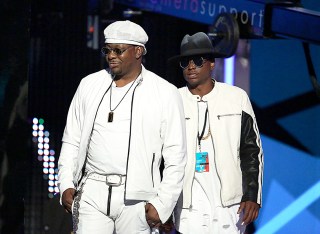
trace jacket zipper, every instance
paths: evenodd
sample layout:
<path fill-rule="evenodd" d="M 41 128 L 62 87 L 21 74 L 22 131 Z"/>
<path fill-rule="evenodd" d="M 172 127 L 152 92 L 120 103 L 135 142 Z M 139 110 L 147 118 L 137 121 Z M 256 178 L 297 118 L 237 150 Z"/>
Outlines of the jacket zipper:
<path fill-rule="evenodd" d="M 90 134 L 88 140 L 86 150 L 86 154 L 85 158 L 81 171 L 81 175 L 77 182 L 76 188 L 78 186 L 85 175 L 85 168 L 87 161 L 87 157 L 90 143 L 91 139 L 93 133 L 94 123 L 96 119 L 98 111 L 103 100 L 106 94 L 110 89 L 113 82 L 111 82 L 109 86 L 103 95 L 100 101 L 96 110 L 96 111 L 93 122 L 92 121 L 92 126 Z"/>
<path fill-rule="evenodd" d="M 155 153 L 153 153 L 153 155 L 151 167 L 151 171 L 152 183 L 153 188 L 154 186 L 154 180 L 153 171 L 153 167 L 155 159 Z"/>
<path fill-rule="evenodd" d="M 193 200 L 193 194 L 192 196 L 193 192 L 192 194 L 193 187 L 195 176 L 195 166 L 194 164 L 193 177 L 191 184 L 190 200 L 190 204 L 188 209 L 190 210 L 188 211 L 192 211 L 193 205 L 192 198 Z M 195 149 L 194 152 L 196 152 L 198 145 L 197 143 L 198 139 L 196 139 Z M 182 206 L 184 206 L 183 204 L 182 202 Z"/>
<path fill-rule="evenodd" d="M 190 197 L 191 201 L 190 199 L 189 211 L 192 211 L 193 203 L 192 201 L 193 195 L 192 196 L 193 192 L 192 194 L 194 180 L 195 178 L 195 164 L 194 166 L 193 175 L 193 179 L 191 185 L 191 190 Z M 194 152 L 197 152 L 197 148 L 199 147 L 198 142 L 198 137 L 196 137 L 196 144 Z M 199 122 L 199 106 L 197 103 L 197 114 L 198 112 L 197 122 Z M 197 124 L 197 134 L 199 131 L 199 124 Z"/>
<path fill-rule="evenodd" d="M 126 175 L 128 175 L 128 166 L 129 158 L 131 143 L 131 138 L 132 122 L 133 105 L 135 91 L 136 89 L 141 83 L 143 79 L 144 78 L 140 78 L 138 82 L 133 91 L 132 96 L 131 104 L 130 117 L 130 124 L 129 131 L 128 148 L 127 156 L 126 171 Z M 124 200 L 126 197 L 126 188 L 128 177 L 127 177 L 125 181 L 124 190 Z"/>
<path fill-rule="evenodd" d="M 229 114 L 217 115 L 217 117 L 220 121 L 220 117 L 225 117 L 229 116 L 242 115 L 237 113 L 235 114 Z"/>
<path fill-rule="evenodd" d="M 222 190 L 222 185 L 220 176 L 217 169 L 216 156 L 215 148 L 214 139 L 212 135 L 211 138 L 214 154 L 214 164 L 215 170 L 219 180 L 220 184 L 220 200 L 222 204 L 221 192 Z M 222 116 L 238 115 L 241 115 L 239 114 L 227 114 L 225 115 L 218 115 L 218 119 Z M 209 122 L 209 129 L 210 127 L 210 113 L 208 110 Z"/>
<path fill-rule="evenodd" d="M 220 193 L 220 200 L 222 204 L 222 193 L 221 195 L 222 188 L 222 184 L 220 176 L 218 172 L 216 160 L 215 146 L 213 140 L 213 136 L 211 139 L 213 147 L 214 155 L 214 164 L 215 170 L 219 180 L 220 184 L 220 190 L 219 195 Z"/>
<path fill-rule="evenodd" d="M 211 138 L 214 152 L 215 157 L 214 155 L 214 158 L 215 170 L 219 180 L 220 184 L 220 192 L 219 192 L 221 204 L 224 205 L 224 203 L 222 197 L 222 185 L 223 187 L 221 180 L 221 178 L 218 172 L 216 160 L 216 156 L 214 140 L 213 137 Z M 237 113 L 233 114 L 231 114 L 217 115 L 217 116 L 220 121 L 220 117 L 224 117 L 235 116 L 240 115 L 241 117 L 241 114 Z M 210 115 L 209 112 L 208 114 Z"/>

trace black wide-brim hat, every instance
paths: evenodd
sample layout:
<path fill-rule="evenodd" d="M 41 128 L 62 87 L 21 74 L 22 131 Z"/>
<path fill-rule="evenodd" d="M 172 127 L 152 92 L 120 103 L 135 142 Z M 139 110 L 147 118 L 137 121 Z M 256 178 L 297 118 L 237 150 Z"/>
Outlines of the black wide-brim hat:
<path fill-rule="evenodd" d="M 180 54 L 172 57 L 168 59 L 169 63 L 173 62 L 177 62 L 183 57 L 188 57 L 198 55 L 207 55 L 213 58 L 220 58 L 225 56 L 220 53 L 216 52 L 215 52 L 214 48 L 210 39 L 207 34 L 203 32 L 199 32 L 190 36 L 189 34 L 185 35 L 181 42 L 180 50 Z"/>

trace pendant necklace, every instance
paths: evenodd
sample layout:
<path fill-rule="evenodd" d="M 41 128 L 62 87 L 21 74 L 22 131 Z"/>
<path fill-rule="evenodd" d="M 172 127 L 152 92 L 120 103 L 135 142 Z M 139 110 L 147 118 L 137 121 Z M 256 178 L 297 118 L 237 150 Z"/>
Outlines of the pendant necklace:
<path fill-rule="evenodd" d="M 115 108 L 112 109 L 111 106 L 112 89 L 112 85 L 111 83 L 110 92 L 110 111 L 108 115 L 108 122 L 113 122 L 114 114 L 114 112 L 116 109 L 120 104 L 128 93 L 131 88 L 135 82 L 135 80 L 134 80 L 127 91 L 126 92 L 119 102 L 115 107 Z"/>

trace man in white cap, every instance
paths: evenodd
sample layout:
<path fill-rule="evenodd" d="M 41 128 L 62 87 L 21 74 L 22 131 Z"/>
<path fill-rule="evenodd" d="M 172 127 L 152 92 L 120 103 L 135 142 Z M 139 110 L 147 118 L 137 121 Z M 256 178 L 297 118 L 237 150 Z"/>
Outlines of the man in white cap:
<path fill-rule="evenodd" d="M 262 201 L 263 153 L 260 137 L 254 113 L 249 99 L 245 91 L 237 87 L 215 81 L 212 76 L 215 64 L 215 58 L 224 56 L 222 54 L 216 53 L 209 37 L 203 32 L 199 32 L 192 35 L 185 35 L 180 45 L 180 55 L 171 58 L 169 62 L 174 63 L 177 68 L 179 65 L 187 85 L 179 89 L 184 105 L 187 139 L 187 149 L 188 153 L 183 191 L 175 209 L 175 227 L 180 233 L 187 234 L 199 233 L 204 234 L 221 233 L 232 234 L 245 232 L 246 226 L 257 218 Z"/>
<path fill-rule="evenodd" d="M 149 233 L 158 228 L 169 219 L 182 189 L 186 156 L 185 125 L 182 101 L 178 91 L 173 85 L 145 68 L 142 64 L 142 57 L 146 52 L 145 45 L 149 38 L 142 27 L 129 20 L 112 22 L 104 31 L 105 39 L 105 46 L 102 51 L 110 68 L 89 75 L 82 80 L 71 103 L 64 132 L 59 160 L 59 186 L 62 204 L 68 212 L 72 212 L 74 233 L 80 234 L 143 233 Z M 160 173 L 160 164 L 164 158 L 164 171 Z"/>

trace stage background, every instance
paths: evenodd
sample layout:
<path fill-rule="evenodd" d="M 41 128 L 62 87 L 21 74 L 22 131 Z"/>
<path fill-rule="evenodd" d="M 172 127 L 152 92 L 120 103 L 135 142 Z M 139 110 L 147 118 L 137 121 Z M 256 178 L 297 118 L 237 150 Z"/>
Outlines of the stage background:
<path fill-rule="evenodd" d="M 127 19 L 123 12 L 129 8 L 137 12 L 142 9 L 127 6 L 116 1 L 78 1 L 74 0 L 32 1 L 2 1 L 0 17 L 4 23 L 2 28 L 0 62 L 1 153 L 0 209 L 1 213 L 0 221 L 1 233 L 71 233 L 71 219 L 59 204 L 54 192 L 55 178 L 50 179 L 50 174 L 44 169 L 56 168 L 66 116 L 71 99 L 81 79 L 92 72 L 105 68 L 106 64 L 99 50 L 103 43 L 102 29 L 112 21 Z M 301 41 L 293 39 L 252 39 L 241 41 L 242 45 L 246 45 L 246 61 L 249 65 L 245 74 L 235 71 L 235 84 L 245 89 L 251 98 L 262 137 L 265 156 L 265 167 L 263 203 L 259 219 L 250 228 L 249 233 L 316 233 L 320 228 L 320 106 L 310 81 Z M 168 70 L 166 59 L 179 53 L 180 41 L 184 35 L 208 30 L 208 24 L 150 11 L 143 11 L 129 19 L 142 25 L 149 35 L 148 50 L 144 63 L 147 68 L 162 76 L 179 87 L 185 84 L 178 72 L 174 78 Z M 48 149 L 52 157 L 45 161 L 43 154 L 39 155 L 39 143 L 34 131 L 38 134 L 41 125 L 48 136 Z M 311 53 L 316 72 L 320 74 L 320 52 L 319 45 L 311 45 Z M 318 0 L 300 1 L 305 8 L 320 11 L 320 4 Z M 217 61 L 216 80 L 223 81 L 223 69 L 224 61 Z M 240 65 L 242 60 L 238 49 L 235 59 Z M 156 4 L 162 1 L 150 1 Z"/>

